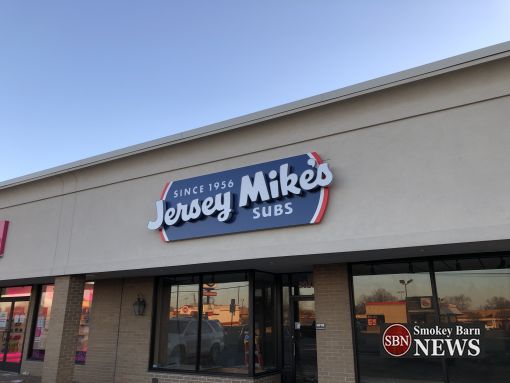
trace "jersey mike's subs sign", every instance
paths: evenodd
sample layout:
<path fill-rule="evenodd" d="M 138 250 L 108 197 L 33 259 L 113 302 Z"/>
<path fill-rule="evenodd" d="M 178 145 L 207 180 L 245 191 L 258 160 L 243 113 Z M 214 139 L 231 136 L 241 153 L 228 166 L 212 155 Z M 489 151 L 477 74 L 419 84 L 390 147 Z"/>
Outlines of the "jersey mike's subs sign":
<path fill-rule="evenodd" d="M 317 152 L 310 153 L 273 161 L 201 176 L 169 182 L 165 185 L 160 198 L 155 204 L 155 218 L 147 224 L 150 230 L 159 230 L 163 241 L 169 241 L 266 229 L 319 223 L 325 214 L 329 195 L 328 187 L 334 178 L 327 163 L 323 162 Z"/>

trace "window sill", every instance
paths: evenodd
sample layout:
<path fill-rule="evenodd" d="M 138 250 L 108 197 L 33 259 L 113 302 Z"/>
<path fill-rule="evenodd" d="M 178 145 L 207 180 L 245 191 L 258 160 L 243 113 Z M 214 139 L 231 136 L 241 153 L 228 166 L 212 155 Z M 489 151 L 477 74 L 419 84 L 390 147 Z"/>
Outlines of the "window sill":
<path fill-rule="evenodd" d="M 235 377 L 239 379 L 251 379 L 271 375 L 277 374 L 281 373 L 281 370 L 276 369 L 257 373 L 254 375 L 235 373 L 227 373 L 207 371 L 199 371 L 181 370 L 171 369 L 157 368 L 153 367 L 148 370 L 149 373 L 160 373 L 165 374 L 184 375 L 207 376 L 231 377 Z"/>

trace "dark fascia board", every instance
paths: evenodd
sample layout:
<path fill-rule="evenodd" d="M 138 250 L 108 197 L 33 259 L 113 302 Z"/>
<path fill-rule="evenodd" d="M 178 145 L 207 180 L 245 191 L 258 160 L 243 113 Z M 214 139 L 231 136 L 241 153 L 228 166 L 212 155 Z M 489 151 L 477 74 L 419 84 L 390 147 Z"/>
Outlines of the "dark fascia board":
<path fill-rule="evenodd" d="M 0 190 L 70 172 L 165 147 L 236 129 L 314 108 L 390 88 L 457 70 L 510 56 L 510 41 L 509 41 L 459 55 L 357 84 L 303 99 L 224 121 L 131 146 L 84 159 L 12 179 L 0 182 Z"/>

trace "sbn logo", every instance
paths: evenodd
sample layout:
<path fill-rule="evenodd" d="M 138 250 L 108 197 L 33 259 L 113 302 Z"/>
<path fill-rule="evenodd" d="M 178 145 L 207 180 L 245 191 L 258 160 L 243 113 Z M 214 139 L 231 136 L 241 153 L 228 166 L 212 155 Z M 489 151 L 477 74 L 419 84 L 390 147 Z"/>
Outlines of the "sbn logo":
<path fill-rule="evenodd" d="M 382 340 L 384 348 L 388 354 L 395 357 L 399 357 L 404 355 L 408 352 L 411 347 L 412 339 L 411 335 L 408 329 L 404 326 L 400 324 L 393 324 L 386 329 L 383 334 Z"/>

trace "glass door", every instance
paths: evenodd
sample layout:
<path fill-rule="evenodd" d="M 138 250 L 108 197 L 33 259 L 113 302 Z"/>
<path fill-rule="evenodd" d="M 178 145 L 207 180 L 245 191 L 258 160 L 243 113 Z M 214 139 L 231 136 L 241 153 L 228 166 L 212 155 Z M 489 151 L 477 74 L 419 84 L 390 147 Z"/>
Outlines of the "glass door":
<path fill-rule="evenodd" d="M 283 360 L 282 367 L 282 383 L 314 383 L 318 381 L 317 364 L 316 323 L 313 277 L 313 273 L 282 274 L 282 338 L 283 342 L 282 353 Z"/>
<path fill-rule="evenodd" d="M 10 322 L 12 307 L 12 302 L 0 302 L 0 369 L 4 369 L 3 365 L 5 361 L 8 350 L 8 337 L 10 330 Z"/>
<path fill-rule="evenodd" d="M 22 353 L 28 312 L 29 300 L 10 299 L 7 301 L 0 301 L 0 370 L 15 371 L 19 371 L 22 357 Z"/>
<path fill-rule="evenodd" d="M 294 358 L 294 371 L 296 383 L 314 383 L 318 382 L 317 369 L 317 356 L 316 333 L 315 302 L 312 298 L 295 298 L 292 305 L 293 307 L 294 329 L 293 334 Z"/>

